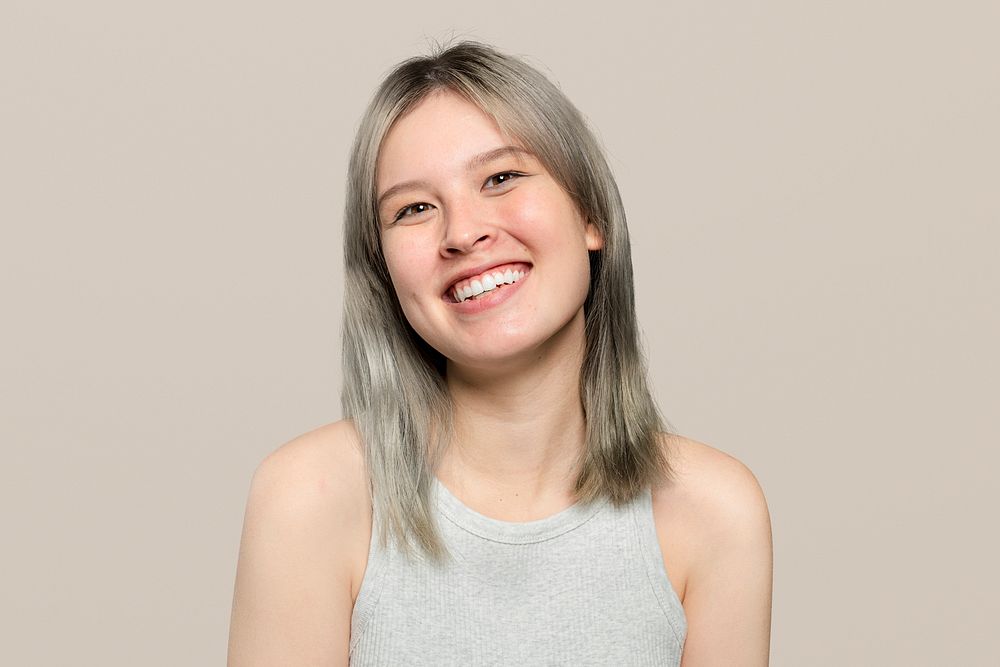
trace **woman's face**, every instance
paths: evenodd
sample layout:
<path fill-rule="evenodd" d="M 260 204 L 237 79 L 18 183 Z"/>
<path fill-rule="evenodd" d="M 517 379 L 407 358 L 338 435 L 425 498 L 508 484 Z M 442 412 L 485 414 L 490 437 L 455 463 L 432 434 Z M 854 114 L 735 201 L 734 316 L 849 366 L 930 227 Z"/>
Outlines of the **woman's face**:
<path fill-rule="evenodd" d="M 377 165 L 377 187 L 382 246 L 389 272 L 404 313 L 416 333 L 453 363 L 480 369 L 536 358 L 541 348 L 557 339 L 572 322 L 582 338 L 583 305 L 589 289 L 589 251 L 601 248 L 602 240 L 594 225 L 587 224 L 568 195 L 533 155 L 502 134 L 495 122 L 474 105 L 452 92 L 433 92 L 394 124 L 382 144 Z"/>

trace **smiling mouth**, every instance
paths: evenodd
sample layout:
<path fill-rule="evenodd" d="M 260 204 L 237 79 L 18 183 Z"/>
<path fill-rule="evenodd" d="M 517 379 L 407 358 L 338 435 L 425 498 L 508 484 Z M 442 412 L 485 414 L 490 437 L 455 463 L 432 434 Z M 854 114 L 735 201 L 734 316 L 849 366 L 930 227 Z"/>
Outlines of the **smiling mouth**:
<path fill-rule="evenodd" d="M 459 281 L 449 288 L 447 294 L 453 302 L 460 303 L 469 300 L 476 300 L 487 294 L 517 282 L 524 278 L 528 271 L 528 265 L 522 264 L 511 264 L 496 267 L 476 276 Z"/>

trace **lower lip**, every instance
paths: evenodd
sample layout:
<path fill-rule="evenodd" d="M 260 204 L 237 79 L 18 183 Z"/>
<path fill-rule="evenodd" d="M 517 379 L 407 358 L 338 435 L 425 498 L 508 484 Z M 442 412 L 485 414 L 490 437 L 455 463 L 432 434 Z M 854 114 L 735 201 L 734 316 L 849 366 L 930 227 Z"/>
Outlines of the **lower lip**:
<path fill-rule="evenodd" d="M 517 282 L 499 287 L 477 298 L 470 298 L 460 302 L 456 302 L 448 301 L 447 303 L 458 312 L 462 314 L 476 314 L 495 307 L 505 302 L 513 296 L 519 289 L 523 283 L 530 275 L 530 271 Z"/>

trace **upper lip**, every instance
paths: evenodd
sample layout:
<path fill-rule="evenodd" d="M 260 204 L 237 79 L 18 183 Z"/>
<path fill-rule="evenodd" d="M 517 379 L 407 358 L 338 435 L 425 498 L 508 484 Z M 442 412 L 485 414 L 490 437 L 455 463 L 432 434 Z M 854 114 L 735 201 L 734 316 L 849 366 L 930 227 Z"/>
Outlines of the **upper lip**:
<path fill-rule="evenodd" d="M 464 269 L 452 275 L 448 280 L 445 287 L 445 293 L 449 292 L 455 284 L 461 281 L 485 272 L 490 269 L 503 265 L 515 263 L 522 263 L 527 264 L 529 263 L 519 259 L 504 259 L 506 260 L 493 261 Z"/>

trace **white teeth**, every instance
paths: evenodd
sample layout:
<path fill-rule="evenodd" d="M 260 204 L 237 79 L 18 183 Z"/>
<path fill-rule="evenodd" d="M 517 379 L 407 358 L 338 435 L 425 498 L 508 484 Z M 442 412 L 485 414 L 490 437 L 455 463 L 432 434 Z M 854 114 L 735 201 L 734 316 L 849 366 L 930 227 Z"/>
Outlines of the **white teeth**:
<path fill-rule="evenodd" d="M 526 275 L 526 271 L 516 271 L 508 269 L 504 272 L 496 272 L 492 274 L 484 274 L 481 279 L 473 280 L 463 288 L 456 288 L 453 292 L 453 296 L 457 302 L 462 302 L 472 297 L 491 291 L 504 284 L 512 284 L 520 280 Z"/>

